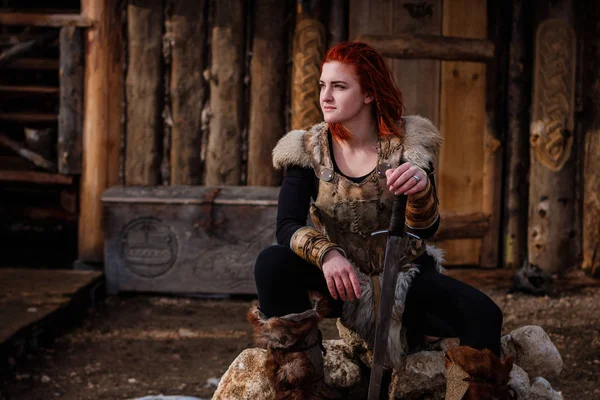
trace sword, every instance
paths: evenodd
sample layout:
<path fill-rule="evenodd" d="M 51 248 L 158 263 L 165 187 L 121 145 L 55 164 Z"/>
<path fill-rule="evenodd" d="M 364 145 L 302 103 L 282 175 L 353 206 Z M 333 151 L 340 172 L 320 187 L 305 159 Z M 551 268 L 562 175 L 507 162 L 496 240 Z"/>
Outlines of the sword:
<path fill-rule="evenodd" d="M 395 298 L 395 291 L 398 274 L 404 258 L 407 256 L 407 249 L 409 237 L 405 231 L 405 218 L 407 199 L 406 195 L 395 196 L 392 209 L 385 254 L 381 295 L 378 311 L 378 319 L 376 323 L 375 339 L 373 353 L 373 364 L 371 370 L 368 395 L 368 400 L 380 400 L 381 387 L 384 368 L 384 359 L 386 354 L 392 310 Z M 373 234 L 381 233 L 386 231 L 378 231 Z"/>

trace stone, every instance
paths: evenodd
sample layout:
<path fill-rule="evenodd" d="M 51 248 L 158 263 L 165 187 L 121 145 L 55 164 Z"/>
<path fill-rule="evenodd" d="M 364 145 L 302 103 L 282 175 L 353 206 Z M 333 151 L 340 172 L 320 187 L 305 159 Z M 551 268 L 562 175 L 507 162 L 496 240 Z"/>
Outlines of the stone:
<path fill-rule="evenodd" d="M 425 394 L 430 395 L 434 394 L 441 395 L 444 393 L 446 383 L 444 353 L 436 351 L 423 351 L 408 355 L 403 369 L 394 372 L 397 376 L 397 380 L 398 384 L 395 393 L 395 398 L 418 398 Z"/>
<path fill-rule="evenodd" d="M 560 354 L 544 330 L 539 326 L 530 325 L 519 328 L 502 338 L 502 350 L 505 356 L 509 355 L 514 357 L 513 361 L 526 371 L 529 376 L 535 376 L 556 377 L 560 375 L 563 364 Z"/>
<path fill-rule="evenodd" d="M 351 351 L 350 347 L 341 339 L 339 340 L 328 340 L 323 342 L 326 352 L 324 359 L 324 374 L 325 382 L 331 386 L 338 388 L 350 388 L 360 383 L 361 377 L 361 373 L 359 365 L 350 359 L 348 355 Z"/>
<path fill-rule="evenodd" d="M 531 383 L 530 393 L 528 400 L 563 400 L 562 394 L 552 389 L 551 385 L 548 381 L 541 377 L 536 377 Z"/>
<path fill-rule="evenodd" d="M 517 399 L 527 399 L 529 395 L 530 389 L 530 382 L 529 377 L 526 372 L 522 368 L 515 364 L 513 364 L 513 367 L 510 373 L 510 377 L 509 386 L 514 390 L 517 395 Z"/>
<path fill-rule="evenodd" d="M 242 399 L 263 400 L 275 400 L 275 392 L 265 375 L 265 365 L 267 357 L 267 351 L 263 349 L 254 348 L 243 350 L 232 363 L 221 379 L 213 397 L 214 400 Z"/>
<path fill-rule="evenodd" d="M 222 377 L 212 400 L 238 399 L 259 400 L 275 400 L 275 392 L 265 375 L 265 365 L 267 358 L 267 351 L 259 348 L 251 348 L 245 350 L 235 359 Z M 323 342 L 326 351 L 324 362 L 325 383 L 337 388 L 350 388 L 360 383 L 361 379 L 361 371 L 359 365 L 348 356 L 350 349 L 342 340 L 327 340 Z"/>

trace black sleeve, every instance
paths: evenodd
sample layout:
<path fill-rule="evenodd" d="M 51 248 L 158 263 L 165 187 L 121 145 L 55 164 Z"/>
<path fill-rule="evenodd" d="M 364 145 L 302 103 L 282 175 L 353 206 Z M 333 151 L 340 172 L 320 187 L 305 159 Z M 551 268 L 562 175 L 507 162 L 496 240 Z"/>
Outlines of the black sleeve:
<path fill-rule="evenodd" d="M 286 171 L 279 193 L 277 216 L 276 236 L 278 244 L 282 245 L 289 246 L 292 235 L 300 228 L 306 226 L 311 197 L 316 199 L 316 194 L 315 175 L 312 169 L 308 168 L 292 167 Z"/>
<path fill-rule="evenodd" d="M 434 236 L 438 229 L 440 224 L 440 215 L 438 214 L 437 218 L 433 224 L 427 228 L 419 229 L 411 228 L 407 228 L 408 231 L 418 236 L 423 239 L 429 239 Z M 434 176 L 429 170 L 424 170 L 427 172 L 430 182 L 433 187 L 433 192 L 435 197 L 435 201 L 438 202 L 437 195 L 436 186 Z"/>

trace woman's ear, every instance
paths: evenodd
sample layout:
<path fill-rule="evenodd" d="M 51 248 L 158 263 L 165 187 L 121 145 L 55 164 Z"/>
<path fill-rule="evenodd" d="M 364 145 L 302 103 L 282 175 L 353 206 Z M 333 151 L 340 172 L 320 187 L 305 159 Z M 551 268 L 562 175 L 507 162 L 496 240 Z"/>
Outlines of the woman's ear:
<path fill-rule="evenodd" d="M 366 94 L 364 101 L 364 104 L 369 104 L 374 101 L 374 96 L 371 94 Z"/>

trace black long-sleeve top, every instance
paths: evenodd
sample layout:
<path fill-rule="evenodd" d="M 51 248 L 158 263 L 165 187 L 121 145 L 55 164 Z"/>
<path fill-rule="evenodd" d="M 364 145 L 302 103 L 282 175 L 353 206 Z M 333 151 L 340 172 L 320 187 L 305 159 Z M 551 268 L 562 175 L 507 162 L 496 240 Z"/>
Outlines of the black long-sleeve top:
<path fill-rule="evenodd" d="M 279 193 L 278 206 L 276 235 L 278 244 L 289 246 L 291 238 L 298 229 L 306 225 L 311 199 L 316 200 L 318 192 L 319 181 L 314 172 L 311 168 L 292 167 L 287 170 Z M 438 216 L 434 223 L 429 227 L 422 229 L 407 228 L 414 234 L 424 239 L 428 239 L 436 233 L 439 226 L 440 218 Z M 350 177 L 346 177 L 356 182 L 360 182 L 367 176 L 358 178 Z M 426 170 L 431 183 L 435 189 L 435 183 L 432 175 Z M 341 174 L 335 162 L 332 157 L 335 172 Z"/>

